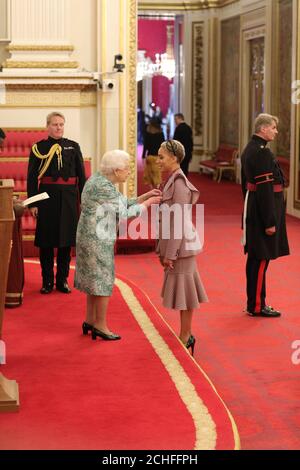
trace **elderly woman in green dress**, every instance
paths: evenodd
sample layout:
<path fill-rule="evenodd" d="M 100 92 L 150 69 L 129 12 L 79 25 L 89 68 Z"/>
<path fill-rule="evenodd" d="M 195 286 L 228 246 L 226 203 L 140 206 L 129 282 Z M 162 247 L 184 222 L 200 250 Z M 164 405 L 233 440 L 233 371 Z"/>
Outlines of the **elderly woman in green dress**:
<path fill-rule="evenodd" d="M 92 333 L 92 339 L 99 337 L 105 340 L 120 340 L 120 335 L 113 333 L 107 325 L 107 307 L 111 296 L 115 278 L 114 269 L 114 249 L 119 219 L 137 217 L 152 204 L 159 204 L 161 200 L 161 193 L 157 188 L 134 199 L 128 199 L 117 190 L 115 184 L 125 182 L 129 176 L 130 170 L 129 162 L 131 157 L 123 150 L 114 150 L 105 153 L 101 161 L 100 171 L 91 176 L 84 186 L 81 198 L 81 214 L 77 229 L 76 246 L 76 268 L 74 286 L 87 295 L 86 319 L 82 325 L 83 334 Z"/>

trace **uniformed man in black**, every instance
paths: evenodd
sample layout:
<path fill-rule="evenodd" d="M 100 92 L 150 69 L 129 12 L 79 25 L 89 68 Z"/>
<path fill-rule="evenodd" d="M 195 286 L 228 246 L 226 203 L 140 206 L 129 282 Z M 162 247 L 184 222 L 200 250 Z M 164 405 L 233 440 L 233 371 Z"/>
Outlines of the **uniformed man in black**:
<path fill-rule="evenodd" d="M 174 116 L 176 127 L 173 139 L 179 141 L 184 146 L 185 152 L 185 156 L 180 165 L 183 172 L 187 177 L 188 174 L 188 170 L 190 162 L 192 158 L 193 146 L 193 134 L 192 129 L 185 121 L 183 113 L 178 113 Z"/>
<path fill-rule="evenodd" d="M 4 146 L 4 143 L 6 136 L 5 132 L 0 128 L 0 153 Z"/>
<path fill-rule="evenodd" d="M 56 289 L 64 293 L 71 293 L 67 281 L 71 256 L 71 247 L 75 246 L 77 225 L 79 214 L 79 207 L 80 197 L 85 181 L 85 174 L 83 158 L 78 143 L 65 138 L 63 139 L 65 119 L 61 113 L 54 112 L 47 116 L 48 139 L 40 141 L 32 147 L 29 159 L 27 185 L 28 198 L 44 191 L 48 193 L 49 199 L 41 201 L 30 208 L 31 213 L 37 220 L 35 239 L 35 245 L 40 248 L 40 260 L 42 272 L 43 283 L 40 293 L 45 294 L 52 292 L 54 285 L 54 248 L 57 248 Z"/>
<path fill-rule="evenodd" d="M 271 150 L 267 147 L 267 143 L 275 138 L 277 134 L 278 118 L 267 114 L 260 114 L 255 121 L 255 132 L 250 141 L 245 148 L 241 156 L 242 170 L 242 191 L 245 199 L 243 221 L 243 242 L 245 251 L 248 255 L 246 267 L 247 285 L 247 313 L 252 316 L 279 317 L 280 313 L 265 303 L 266 293 L 265 279 L 269 261 L 289 254 L 289 248 L 286 230 L 285 214 L 284 185 L 285 184 L 283 174 Z"/>

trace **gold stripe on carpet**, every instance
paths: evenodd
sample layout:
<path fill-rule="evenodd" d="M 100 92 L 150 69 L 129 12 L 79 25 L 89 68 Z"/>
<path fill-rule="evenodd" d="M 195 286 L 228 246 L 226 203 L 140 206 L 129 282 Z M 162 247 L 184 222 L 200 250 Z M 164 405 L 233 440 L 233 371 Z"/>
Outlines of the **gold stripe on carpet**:
<path fill-rule="evenodd" d="M 149 303 L 153 308 L 162 321 L 166 326 L 174 335 L 178 340 L 179 343 L 189 356 L 189 359 L 193 361 L 195 365 L 208 382 L 212 388 L 214 392 L 224 407 L 231 423 L 233 435 L 234 435 L 234 439 L 235 445 L 234 450 L 241 450 L 241 446 L 239 434 L 236 424 L 232 415 L 227 406 L 219 394 L 215 386 L 211 380 L 196 360 L 188 353 L 176 334 L 170 325 L 165 319 L 149 297 L 146 292 L 136 285 L 134 282 L 130 281 L 132 285 L 138 288 L 143 294 Z"/>
<path fill-rule="evenodd" d="M 155 327 L 128 285 L 119 279 L 116 279 L 115 283 L 119 289 L 125 301 L 139 325 L 169 374 L 181 398 L 192 418 L 195 426 L 196 437 L 194 450 L 214 450 L 216 447 L 217 434 L 215 424 L 207 408 L 197 393 L 190 379 L 179 362 L 176 358 Z"/>
<path fill-rule="evenodd" d="M 124 282 L 117 278 L 115 282 L 134 317 L 165 367 L 171 378 L 182 400 L 190 414 L 194 423 L 196 436 L 194 450 L 214 450 L 216 447 L 217 436 L 215 424 L 207 408 L 197 393 L 190 379 L 179 362 L 161 336 L 151 321 L 134 294 L 131 288 Z M 221 400 L 227 411 L 232 422 L 236 445 L 236 449 L 240 447 L 237 430 L 233 419 L 222 400 Z M 35 264 L 40 265 L 39 261 L 26 259 L 24 262 L 30 264 Z M 200 369 L 203 374 L 213 388 L 219 398 L 220 398 L 212 384 L 205 373 Z M 159 315 L 172 332 L 173 331 L 165 321 L 161 315 Z M 71 265 L 70 269 L 74 270 L 75 266 Z M 149 301 L 153 305 L 149 298 L 146 296 Z"/>

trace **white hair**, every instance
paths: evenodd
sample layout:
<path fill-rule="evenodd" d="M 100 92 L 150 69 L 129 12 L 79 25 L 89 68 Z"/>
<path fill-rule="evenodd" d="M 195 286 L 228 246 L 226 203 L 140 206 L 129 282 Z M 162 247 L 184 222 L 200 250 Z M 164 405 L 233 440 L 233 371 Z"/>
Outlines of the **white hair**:
<path fill-rule="evenodd" d="M 118 169 L 124 169 L 129 163 L 130 157 L 128 153 L 122 150 L 110 150 L 112 151 L 107 151 L 103 156 L 101 160 L 100 166 L 100 170 L 101 174 L 106 175 L 107 175 Z"/>

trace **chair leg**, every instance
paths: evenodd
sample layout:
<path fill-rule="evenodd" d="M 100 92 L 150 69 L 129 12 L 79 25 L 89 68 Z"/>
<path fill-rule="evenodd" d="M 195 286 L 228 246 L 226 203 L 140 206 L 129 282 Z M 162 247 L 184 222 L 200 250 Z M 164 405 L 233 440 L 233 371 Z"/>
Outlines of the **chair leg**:
<path fill-rule="evenodd" d="M 223 168 L 218 168 L 218 172 L 219 176 L 217 181 L 219 184 L 222 178 Z"/>

